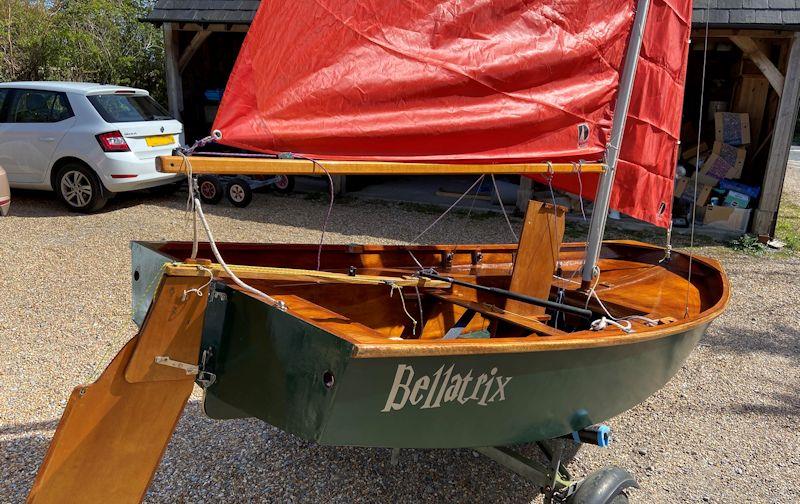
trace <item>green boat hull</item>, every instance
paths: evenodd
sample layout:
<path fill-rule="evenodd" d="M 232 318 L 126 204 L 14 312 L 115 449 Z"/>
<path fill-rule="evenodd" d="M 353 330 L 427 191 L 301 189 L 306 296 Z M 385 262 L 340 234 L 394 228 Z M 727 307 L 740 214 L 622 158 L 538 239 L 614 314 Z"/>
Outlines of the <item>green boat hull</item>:
<path fill-rule="evenodd" d="M 206 414 L 215 419 L 257 417 L 281 429 L 320 444 L 410 448 L 448 448 L 507 445 L 552 438 L 604 421 L 638 404 L 659 389 L 676 373 L 709 324 L 656 339 L 630 344 L 571 350 L 397 358 L 356 358 L 352 344 L 251 297 L 216 284 L 222 291 L 210 296 L 202 347 L 211 351 L 216 382 L 206 390 L 204 406 Z"/>

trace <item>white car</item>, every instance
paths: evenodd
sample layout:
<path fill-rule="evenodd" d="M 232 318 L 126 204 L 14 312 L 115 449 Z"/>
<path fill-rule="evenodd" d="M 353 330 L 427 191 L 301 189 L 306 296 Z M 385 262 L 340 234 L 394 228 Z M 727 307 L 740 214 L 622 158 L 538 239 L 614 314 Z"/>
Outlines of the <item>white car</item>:
<path fill-rule="evenodd" d="M 155 169 L 155 157 L 170 154 L 182 141 L 183 124 L 173 118 L 145 90 L 118 86 L 68 82 L 0 82 L 0 165 L 5 169 L 11 188 L 54 190 L 71 210 L 85 212 L 100 210 L 114 193 L 176 183 L 181 175 L 159 173 Z"/>

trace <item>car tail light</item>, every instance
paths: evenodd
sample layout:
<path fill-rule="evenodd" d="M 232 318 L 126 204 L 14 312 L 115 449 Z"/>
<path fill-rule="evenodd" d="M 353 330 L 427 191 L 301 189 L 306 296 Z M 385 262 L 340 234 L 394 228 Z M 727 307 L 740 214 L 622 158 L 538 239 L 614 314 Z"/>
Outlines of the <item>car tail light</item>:
<path fill-rule="evenodd" d="M 102 149 L 106 152 L 125 152 L 130 151 L 130 149 L 122 134 L 118 131 L 114 131 L 97 135 L 95 135 Z"/>

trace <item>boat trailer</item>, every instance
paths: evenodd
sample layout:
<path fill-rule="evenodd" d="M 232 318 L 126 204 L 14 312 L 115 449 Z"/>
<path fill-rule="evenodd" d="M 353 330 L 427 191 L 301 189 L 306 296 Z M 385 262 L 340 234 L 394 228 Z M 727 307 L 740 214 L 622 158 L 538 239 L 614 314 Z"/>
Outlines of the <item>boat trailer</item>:
<path fill-rule="evenodd" d="M 581 479 L 575 479 L 562 462 L 566 446 L 571 443 L 580 444 L 593 444 L 604 448 L 609 446 L 612 440 L 610 427 L 604 425 L 594 425 L 560 438 L 535 442 L 537 446 L 547 460 L 547 464 L 543 464 L 507 447 L 490 447 L 474 448 L 475 451 L 489 458 L 537 486 L 542 494 L 544 504 L 621 504 L 629 502 L 625 490 L 632 487 L 639 488 L 638 483 L 629 472 L 621 468 L 610 466 L 598 470 Z"/>

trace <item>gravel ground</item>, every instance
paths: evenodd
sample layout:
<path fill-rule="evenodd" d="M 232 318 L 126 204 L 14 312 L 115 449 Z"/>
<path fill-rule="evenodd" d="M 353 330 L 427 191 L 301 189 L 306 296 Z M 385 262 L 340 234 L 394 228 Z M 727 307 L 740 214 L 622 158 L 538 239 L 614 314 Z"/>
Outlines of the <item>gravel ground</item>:
<path fill-rule="evenodd" d="M 792 292 L 800 272 L 799 257 L 754 258 L 716 247 L 702 250 L 723 262 L 733 282 L 731 307 L 712 327 L 675 378 L 646 402 L 610 421 L 617 436 L 612 449 L 581 448 L 570 466 L 574 473 L 585 474 L 609 463 L 632 470 L 643 488 L 631 494 L 634 502 L 800 502 L 800 432 L 795 424 L 800 416 L 800 319 Z M 10 217 L 0 220 L 0 460 L 0 502 L 23 502 L 72 387 L 87 380 L 135 331 L 130 317 L 129 240 L 190 239 L 182 196 L 156 197 L 142 194 L 119 197 L 104 213 L 88 216 L 68 214 L 47 194 L 17 192 Z M 390 450 L 323 447 L 304 442 L 258 421 L 240 420 L 220 424 L 202 416 L 197 389 L 183 416 L 146 498 L 147 502 L 391 502 L 529 502 L 535 494 L 531 484 L 467 450 L 403 450 L 397 467 L 390 464 Z M 316 242 L 326 204 L 300 196 L 284 197 L 257 195 L 253 204 L 243 211 L 224 205 L 207 208 L 218 239 L 237 241 Z M 398 243 L 409 238 L 434 218 L 404 206 L 349 201 L 335 206 L 330 226 L 330 242 Z M 507 241 L 501 216 L 482 218 L 450 217 L 430 234 L 430 242 Z M 787 188 L 795 195 L 800 194 L 796 168 Z"/>

